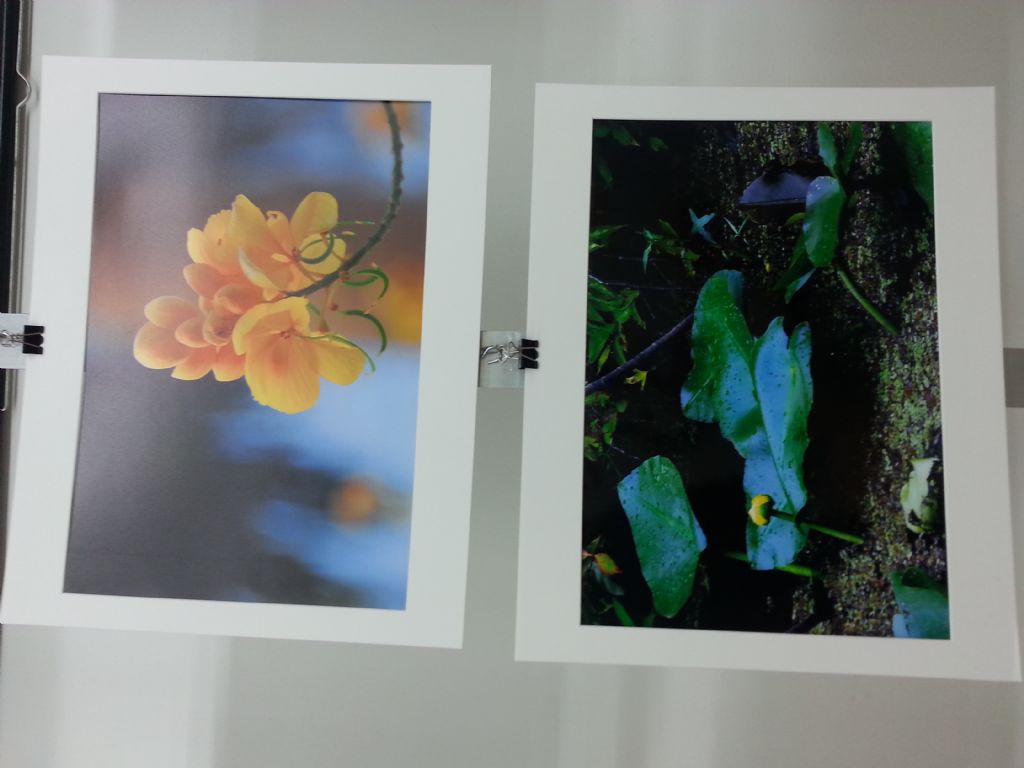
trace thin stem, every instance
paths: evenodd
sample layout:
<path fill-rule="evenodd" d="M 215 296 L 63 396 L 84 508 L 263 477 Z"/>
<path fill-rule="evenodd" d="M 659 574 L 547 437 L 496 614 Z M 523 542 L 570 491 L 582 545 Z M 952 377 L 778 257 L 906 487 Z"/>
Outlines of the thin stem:
<path fill-rule="evenodd" d="M 778 517 L 795 523 L 809 530 L 813 530 L 820 533 L 854 544 L 862 545 L 865 541 L 861 537 L 832 528 L 814 523 L 798 520 L 795 515 L 772 510 L 770 514 L 771 517 Z"/>
<path fill-rule="evenodd" d="M 811 579 L 823 580 L 823 575 L 819 572 L 806 566 L 790 564 L 782 566 L 777 566 L 773 569 L 775 570 Z M 751 560 L 744 554 L 737 551 L 725 551 L 720 553 L 727 558 L 742 562 L 749 564 Z"/>
<path fill-rule="evenodd" d="M 382 104 L 386 114 L 391 136 L 391 148 L 393 157 L 392 184 L 386 212 L 378 227 L 362 246 L 341 266 L 348 272 L 355 266 L 382 240 L 389 230 L 397 214 L 402 198 L 403 167 L 402 152 L 403 146 L 398 121 L 392 103 L 385 100 Z M 335 282 L 344 270 L 340 269 L 301 289 L 287 293 L 288 296 L 307 296 Z"/>
<path fill-rule="evenodd" d="M 603 376 L 586 384 L 585 394 L 589 394 L 602 389 L 632 373 L 634 369 L 638 368 L 657 353 L 660 349 L 672 339 L 689 328 L 693 320 L 692 312 L 658 338 L 647 347 L 635 356 Z"/>
<path fill-rule="evenodd" d="M 898 334 L 897 328 L 859 291 L 846 271 L 837 265 L 835 270 L 844 286 L 869 315 L 877 321 L 887 333 L 894 336 Z"/>

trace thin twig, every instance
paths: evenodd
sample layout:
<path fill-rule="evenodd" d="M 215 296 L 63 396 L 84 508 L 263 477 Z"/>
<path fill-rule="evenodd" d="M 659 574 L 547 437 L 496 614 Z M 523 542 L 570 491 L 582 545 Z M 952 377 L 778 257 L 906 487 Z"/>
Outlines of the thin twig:
<path fill-rule="evenodd" d="M 402 198 L 403 167 L 402 152 L 403 146 L 398 121 L 391 102 L 385 100 L 382 104 L 385 110 L 391 137 L 391 148 L 394 160 L 392 174 L 392 183 L 387 210 L 377 229 L 357 251 L 336 271 L 301 289 L 287 293 L 290 296 L 307 296 L 335 282 L 343 273 L 352 269 L 382 240 L 389 230 L 397 214 Z"/>
<path fill-rule="evenodd" d="M 635 356 L 603 376 L 586 384 L 585 394 L 590 394 L 605 388 L 620 379 L 628 375 L 635 369 L 652 357 L 665 345 L 671 340 L 688 329 L 694 320 L 692 312 L 654 341 L 650 345 Z"/>

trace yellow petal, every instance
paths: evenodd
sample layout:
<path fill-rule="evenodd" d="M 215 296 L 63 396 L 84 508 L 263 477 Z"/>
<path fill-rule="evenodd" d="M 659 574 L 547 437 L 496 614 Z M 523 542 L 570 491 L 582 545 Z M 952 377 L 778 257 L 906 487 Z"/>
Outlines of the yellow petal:
<path fill-rule="evenodd" d="M 239 316 L 225 309 L 216 307 L 207 314 L 202 327 L 202 337 L 210 344 L 216 346 L 224 346 L 232 340 L 233 331 Z"/>
<path fill-rule="evenodd" d="M 237 315 L 241 315 L 254 305 L 260 302 L 261 292 L 255 285 L 232 282 L 222 286 L 214 296 L 214 300 L 218 305 Z"/>
<path fill-rule="evenodd" d="M 322 192 L 312 192 L 301 201 L 291 219 L 291 230 L 293 243 L 302 243 L 309 235 L 323 233 L 334 229 L 338 221 L 338 205 L 336 200 L 332 195 Z"/>
<path fill-rule="evenodd" d="M 292 237 L 291 230 L 287 217 L 281 211 L 268 211 L 267 216 L 267 225 L 277 242 L 279 251 L 283 254 L 291 254 L 296 242 Z"/>
<path fill-rule="evenodd" d="M 759 494 L 754 496 L 751 501 L 751 506 L 748 512 L 748 517 L 758 526 L 763 526 L 768 524 L 769 520 L 769 506 L 771 502 L 771 497 L 763 494 Z"/>
<path fill-rule="evenodd" d="M 244 248 L 239 250 L 239 265 L 245 277 L 256 286 L 269 290 L 280 290 L 275 282 L 271 280 L 261 267 L 256 264 L 249 256 L 248 252 Z M 274 262 L 270 262 L 270 265 L 273 270 Z"/>
<path fill-rule="evenodd" d="M 255 401 L 286 413 L 296 413 L 310 408 L 318 399 L 320 382 L 315 366 L 315 355 L 300 338 L 280 338 L 256 354 L 252 353 L 245 355 L 245 376 Z"/>
<path fill-rule="evenodd" d="M 231 210 L 225 209 L 211 215 L 208 219 L 203 231 L 211 243 L 217 243 L 219 241 L 227 238 L 231 214 Z"/>
<path fill-rule="evenodd" d="M 273 302 L 258 304 L 247 311 L 235 324 L 232 339 L 236 353 L 245 354 L 255 338 L 265 335 L 278 334 L 287 330 L 294 330 L 303 335 L 309 331 L 309 313 L 306 299 L 299 297 L 292 297 Z"/>
<path fill-rule="evenodd" d="M 362 352 L 351 345 L 326 339 L 320 339 L 306 342 L 315 351 L 317 370 L 322 377 L 336 384 L 344 386 L 350 384 L 356 380 L 365 366 L 365 358 Z"/>
<path fill-rule="evenodd" d="M 186 244 L 188 253 L 193 262 L 211 265 L 224 275 L 237 271 L 235 252 L 238 248 L 233 248 L 229 242 L 226 234 L 227 222 L 231 212 L 225 210 L 209 217 L 206 227 L 201 231 L 194 228 L 188 231 Z"/>
<path fill-rule="evenodd" d="M 213 370 L 216 380 L 221 381 L 233 381 L 239 379 L 244 375 L 245 357 L 236 354 L 230 345 L 216 348 L 216 358 L 213 364 Z"/>
<path fill-rule="evenodd" d="M 147 322 L 136 334 L 133 346 L 133 353 L 136 360 L 145 367 L 153 369 L 162 369 L 174 367 L 188 356 L 191 350 L 180 343 L 175 339 L 172 331 Z"/>
<path fill-rule="evenodd" d="M 206 375 L 212 368 L 216 353 L 214 348 L 208 346 L 201 349 L 192 350 L 188 356 L 173 369 L 172 377 L 181 380 L 196 380 Z"/>
<path fill-rule="evenodd" d="M 144 308 L 145 317 L 153 324 L 165 329 L 172 330 L 190 318 L 198 316 L 198 310 L 195 304 L 180 298 L 172 296 L 162 296 L 148 302 Z"/>
<path fill-rule="evenodd" d="M 207 250 L 207 241 L 203 231 L 195 228 L 188 230 L 186 246 L 188 254 L 194 263 L 209 263 L 210 259 Z"/>
<path fill-rule="evenodd" d="M 225 280 L 223 275 L 213 267 L 204 263 L 194 263 L 186 266 L 183 271 L 186 283 L 200 296 L 212 298 L 224 284 Z"/>
<path fill-rule="evenodd" d="M 203 348 L 211 345 L 204 337 L 203 332 L 204 319 L 198 316 L 187 319 L 177 327 L 174 332 L 174 336 L 177 341 L 186 346 L 192 348 Z"/>
<path fill-rule="evenodd" d="M 233 203 L 227 231 L 227 236 L 237 242 L 239 246 L 250 252 L 254 249 L 270 252 L 275 252 L 278 248 L 276 240 L 273 236 L 261 211 L 245 195 L 238 195 Z"/>

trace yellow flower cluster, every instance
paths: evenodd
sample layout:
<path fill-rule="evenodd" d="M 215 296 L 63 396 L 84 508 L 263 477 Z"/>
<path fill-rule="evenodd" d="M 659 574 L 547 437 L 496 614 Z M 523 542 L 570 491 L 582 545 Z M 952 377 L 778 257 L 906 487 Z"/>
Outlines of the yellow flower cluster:
<path fill-rule="evenodd" d="M 149 302 L 143 311 L 148 322 L 136 333 L 133 352 L 137 361 L 150 369 L 172 369 L 173 378 L 196 380 L 212 371 L 218 381 L 231 381 L 244 376 L 255 401 L 289 414 L 309 409 L 319 397 L 320 378 L 342 385 L 353 383 L 363 370 L 365 361 L 361 350 L 334 333 L 312 330 L 308 299 L 288 295 L 342 269 L 346 242 L 330 233 L 338 224 L 338 203 L 332 195 L 315 191 L 304 198 L 290 219 L 277 210 L 264 213 L 245 196 L 237 196 L 231 208 L 210 216 L 204 229 L 188 231 L 187 250 L 192 262 L 183 269 L 185 281 L 197 296 L 195 302 L 166 295 Z"/>

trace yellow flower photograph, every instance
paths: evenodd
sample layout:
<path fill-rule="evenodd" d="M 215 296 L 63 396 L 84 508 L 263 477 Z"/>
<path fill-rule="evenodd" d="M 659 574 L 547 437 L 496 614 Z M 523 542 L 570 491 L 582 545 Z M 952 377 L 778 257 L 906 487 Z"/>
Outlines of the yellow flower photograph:
<path fill-rule="evenodd" d="M 426 227 L 430 103 L 408 102 L 101 94 L 100 101 L 83 415 L 64 591 L 76 593 L 392 609 L 405 609 L 410 539 Z"/>

